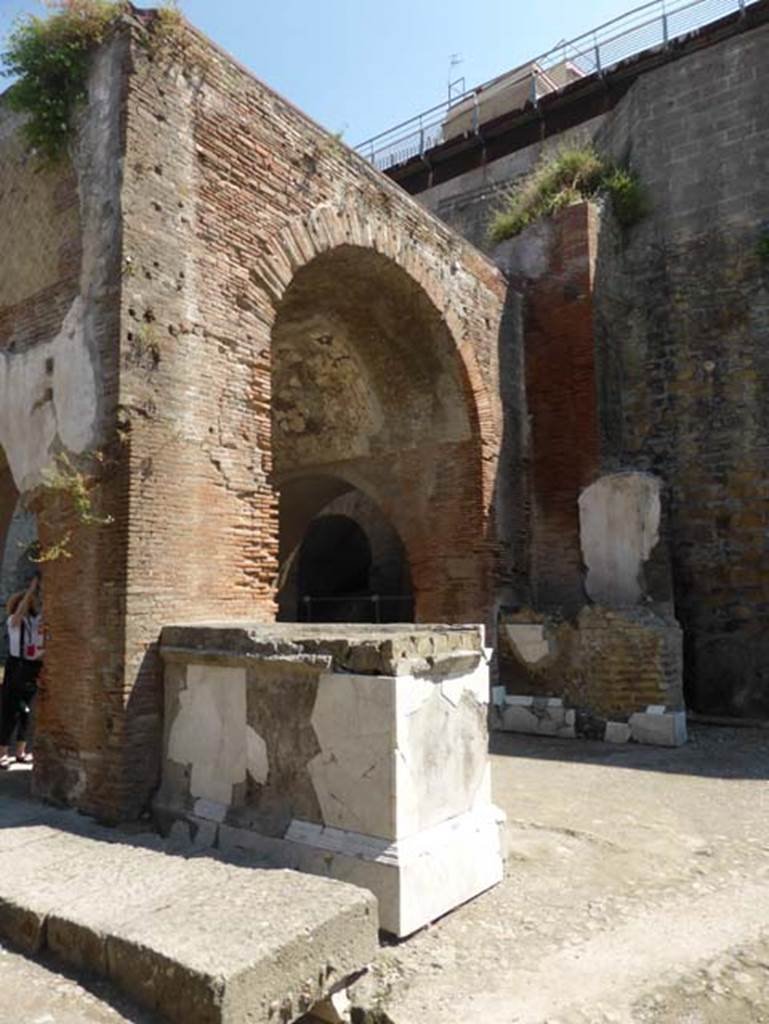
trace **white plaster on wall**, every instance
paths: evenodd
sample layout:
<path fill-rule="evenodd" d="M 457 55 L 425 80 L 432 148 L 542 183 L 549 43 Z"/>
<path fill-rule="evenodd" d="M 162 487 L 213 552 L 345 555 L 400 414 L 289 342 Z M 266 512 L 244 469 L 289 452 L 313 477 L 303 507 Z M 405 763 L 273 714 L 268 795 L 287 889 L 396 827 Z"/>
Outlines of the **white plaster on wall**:
<path fill-rule="evenodd" d="M 468 810 L 474 805 L 487 763 L 485 716 L 489 685 L 488 665 L 480 658 L 474 670 L 449 680 L 432 680 L 409 675 L 384 677 L 327 673 L 320 678 L 312 720 L 321 750 L 308 767 L 326 826 L 397 839 Z"/>
<path fill-rule="evenodd" d="M 477 703 L 485 705 L 489 700 L 489 676 L 488 663 L 484 658 L 480 658 L 476 667 L 472 672 L 444 680 L 441 684 L 441 695 L 454 706 L 458 706 L 464 694 L 468 694 Z"/>
<path fill-rule="evenodd" d="M 584 562 L 587 568 L 586 588 L 588 595 L 594 602 L 616 608 L 638 604 L 642 597 L 642 568 L 658 542 L 661 510 L 660 481 L 648 473 L 620 473 L 602 477 L 581 493 L 579 501 L 581 544 Z"/>
<path fill-rule="evenodd" d="M 78 143 L 73 152 L 80 206 L 82 253 L 79 290 L 55 337 L 25 350 L 0 352 L 0 444 L 4 448 L 17 489 L 25 493 L 41 483 L 43 470 L 50 465 L 56 441 L 75 455 L 99 445 L 99 416 L 97 336 L 104 297 L 112 288 L 120 237 L 118 227 L 121 174 L 120 106 L 123 100 L 120 62 L 115 60 L 116 42 L 97 51 L 89 80 L 89 103 L 84 107 L 78 130 Z M 47 373 L 47 360 L 53 359 L 53 373 Z"/>
<path fill-rule="evenodd" d="M 57 437 L 70 452 L 81 453 L 90 447 L 96 428 L 97 400 L 95 375 L 84 333 L 84 303 L 78 296 L 72 304 L 56 337 L 50 341 L 19 352 L 0 352 L 0 443 L 5 451 L 17 489 L 22 493 L 41 483 L 41 472 L 50 463 L 52 449 Z M 53 374 L 49 375 L 46 370 L 47 360 L 53 360 Z"/>
<path fill-rule="evenodd" d="M 371 835 L 391 836 L 394 828 L 395 722 L 393 679 L 386 677 L 326 673 L 320 676 L 316 701 L 311 720 L 322 751 L 308 765 L 325 824 Z"/>
<path fill-rule="evenodd" d="M 187 688 L 179 693 L 179 709 L 169 730 L 168 755 L 173 762 L 191 765 L 190 793 L 195 798 L 227 805 L 231 804 L 233 786 L 245 782 L 247 769 L 246 698 L 246 671 L 241 668 L 228 668 L 212 665 L 188 665 L 187 670 Z M 251 740 L 255 768 L 259 773 L 263 768 L 262 755 Z"/>
<path fill-rule="evenodd" d="M 472 671 L 448 680 L 430 682 L 430 696 L 415 710 L 410 709 L 409 692 L 416 680 L 399 676 L 395 681 L 397 698 L 396 713 L 397 759 L 395 765 L 395 836 L 404 837 L 466 812 L 473 806 L 488 760 L 485 721 L 489 690 L 489 669 L 480 658 L 478 666 Z"/>

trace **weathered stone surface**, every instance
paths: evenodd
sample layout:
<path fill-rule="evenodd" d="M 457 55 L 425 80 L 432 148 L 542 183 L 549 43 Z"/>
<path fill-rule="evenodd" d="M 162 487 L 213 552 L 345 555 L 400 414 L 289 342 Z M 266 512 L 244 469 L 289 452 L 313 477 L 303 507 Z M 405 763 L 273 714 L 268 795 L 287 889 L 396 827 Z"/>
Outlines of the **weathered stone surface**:
<path fill-rule="evenodd" d="M 609 721 L 606 725 L 604 738 L 606 742 L 619 743 L 626 743 L 631 737 L 631 729 L 629 724 L 625 723 Z"/>
<path fill-rule="evenodd" d="M 662 700 L 667 707 L 682 707 L 682 632 L 675 620 L 659 615 L 645 607 L 618 609 L 588 605 L 572 621 L 557 615 L 536 614 L 550 653 L 540 661 L 526 661 L 508 638 L 508 626 L 531 623 L 534 613 L 527 610 L 501 614 L 499 638 L 499 679 L 510 692 L 541 698 L 560 697 L 569 705 L 605 718 L 624 717 Z"/>
<path fill-rule="evenodd" d="M 283 870 L 236 866 L 213 858 L 169 856 L 153 847 L 116 842 L 120 834 L 80 824 L 86 835 L 61 831 L 74 821 L 69 815 L 36 807 L 33 814 L 23 805 L 2 810 L 4 850 L 0 855 L 0 935 L 31 953 L 47 949 L 74 967 L 104 975 L 140 1003 L 181 1024 L 273 1024 L 277 1005 L 287 1021 L 298 1016 L 367 964 L 377 948 L 376 900 L 363 889 Z"/>
<path fill-rule="evenodd" d="M 687 742 L 686 712 L 679 710 L 660 713 L 639 712 L 632 715 L 629 720 L 629 725 L 632 737 L 636 742 L 664 746 L 678 746 Z"/>
<path fill-rule="evenodd" d="M 434 667 L 441 673 L 450 667 L 452 659 L 467 659 L 468 652 L 478 655 L 483 649 L 483 630 L 477 626 L 394 625 L 277 623 L 265 624 L 255 622 L 229 623 L 204 622 L 193 625 L 167 625 L 162 628 L 161 642 L 165 659 L 172 659 L 177 648 L 186 659 L 192 650 L 202 655 L 227 659 L 293 659 L 337 670 L 372 675 L 429 674 Z"/>
<path fill-rule="evenodd" d="M 220 830 L 220 845 L 224 850 L 245 851 L 276 864 L 287 865 L 297 870 L 334 877 L 369 889 L 377 895 L 381 928 L 399 937 L 406 936 L 497 884 L 503 875 L 500 827 L 504 818 L 490 803 L 488 791 L 471 811 L 395 842 L 301 821 L 293 822 L 284 839 L 280 840 L 223 825 Z"/>
<path fill-rule="evenodd" d="M 551 700 L 531 697 L 515 696 L 507 698 L 504 705 L 495 708 L 493 714 L 494 727 L 503 731 L 568 738 L 574 738 L 576 734 L 575 729 L 576 712 L 572 709 L 565 709 L 560 699 Z"/>
<path fill-rule="evenodd" d="M 404 936 L 494 884 L 502 870 L 495 814 L 490 794 L 487 717 L 489 677 L 481 627 L 256 626 L 217 624 L 164 629 L 163 653 L 166 658 L 166 733 L 162 784 L 155 801 L 156 816 L 166 829 L 175 818 L 202 830 L 201 843 L 217 842 L 224 849 L 244 848 L 277 864 L 349 880 L 372 889 L 379 900 L 382 927 Z M 556 734 L 573 729 L 574 715 L 556 701 L 543 703 Z M 349 671 L 361 663 L 369 672 Z"/>

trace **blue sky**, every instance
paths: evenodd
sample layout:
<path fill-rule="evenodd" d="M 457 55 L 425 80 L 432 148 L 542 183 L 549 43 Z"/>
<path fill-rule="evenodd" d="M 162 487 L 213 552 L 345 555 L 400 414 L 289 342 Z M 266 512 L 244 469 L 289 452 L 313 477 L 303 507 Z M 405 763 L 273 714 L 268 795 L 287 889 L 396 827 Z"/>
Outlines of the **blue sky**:
<path fill-rule="evenodd" d="M 278 0 L 180 0 L 184 15 L 266 82 L 330 130 L 344 132 L 345 141 L 352 145 L 445 99 L 450 54 L 459 52 L 464 60 L 454 74 L 464 74 L 468 87 L 482 82 L 634 7 L 632 0 L 584 0 L 572 3 L 556 0 L 523 3 L 516 0 Z M 14 17 L 23 12 L 44 13 L 41 0 L 0 0 L 0 33 L 4 36 Z"/>

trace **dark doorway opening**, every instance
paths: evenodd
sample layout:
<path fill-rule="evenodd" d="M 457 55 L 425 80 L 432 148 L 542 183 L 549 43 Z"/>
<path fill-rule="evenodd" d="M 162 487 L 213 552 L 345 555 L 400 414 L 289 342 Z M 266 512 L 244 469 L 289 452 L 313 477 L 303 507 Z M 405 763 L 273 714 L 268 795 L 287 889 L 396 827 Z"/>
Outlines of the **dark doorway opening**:
<path fill-rule="evenodd" d="M 286 559 L 286 574 L 279 594 L 280 618 L 284 621 L 373 623 L 414 622 L 413 588 L 405 548 L 397 532 L 374 502 L 360 491 L 348 486 L 344 492 L 332 500 L 308 522 L 291 556 Z"/>

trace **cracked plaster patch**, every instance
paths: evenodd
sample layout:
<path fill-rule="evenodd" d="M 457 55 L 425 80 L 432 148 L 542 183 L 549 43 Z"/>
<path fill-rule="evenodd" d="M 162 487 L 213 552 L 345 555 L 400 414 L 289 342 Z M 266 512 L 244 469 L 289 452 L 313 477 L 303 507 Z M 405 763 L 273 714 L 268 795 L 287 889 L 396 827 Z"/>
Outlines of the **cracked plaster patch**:
<path fill-rule="evenodd" d="M 327 673 L 321 675 L 311 721 L 322 752 L 309 762 L 308 767 L 325 825 L 375 835 L 389 835 L 392 829 L 394 810 L 392 797 L 394 786 L 394 711 L 391 679 L 384 677 Z"/>
<path fill-rule="evenodd" d="M 506 637 L 514 653 L 521 661 L 528 665 L 536 665 L 549 658 L 552 652 L 552 644 L 545 625 L 536 623 L 508 623 L 503 626 Z"/>
<path fill-rule="evenodd" d="M 587 570 L 585 586 L 589 597 L 598 604 L 616 608 L 637 604 L 643 597 L 643 566 L 658 543 L 661 515 L 660 480 L 648 473 L 618 473 L 602 477 L 583 491 L 579 498 L 580 532 L 583 557 Z"/>
<path fill-rule="evenodd" d="M 231 803 L 233 786 L 245 782 L 247 767 L 246 700 L 246 669 L 203 665 L 188 665 L 187 670 L 187 688 L 179 693 L 179 709 L 170 729 L 168 744 L 168 756 L 174 762 L 191 765 L 190 792 L 192 797 L 227 805 Z M 255 769 L 259 772 L 263 769 L 257 744 L 251 740 Z"/>
<path fill-rule="evenodd" d="M 42 471 L 50 462 L 56 438 L 71 452 L 82 453 L 90 446 L 96 432 L 97 410 L 97 390 L 94 369 L 85 336 L 85 306 L 79 295 L 72 304 L 57 335 L 52 340 L 19 352 L 0 352 L 0 442 L 6 454 L 17 489 L 23 493 L 39 483 Z M 18 430 L 18 423 L 25 423 L 25 430 Z M 47 370 L 53 362 L 52 376 Z"/>

